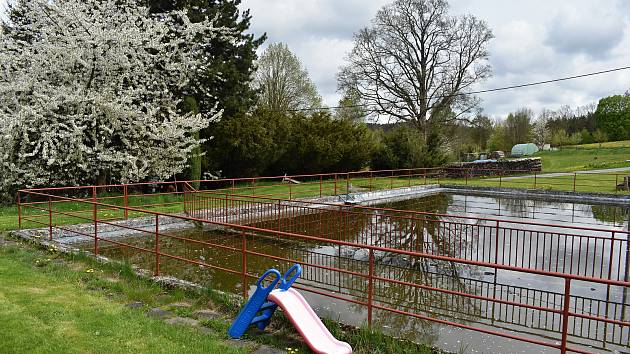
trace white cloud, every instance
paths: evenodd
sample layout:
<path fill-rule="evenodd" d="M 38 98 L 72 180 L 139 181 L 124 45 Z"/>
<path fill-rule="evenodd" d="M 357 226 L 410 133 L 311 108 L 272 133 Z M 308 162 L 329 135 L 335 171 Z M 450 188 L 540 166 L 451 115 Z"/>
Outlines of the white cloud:
<path fill-rule="evenodd" d="M 596 10 L 599 14 L 591 12 L 587 13 L 573 8 L 567 10 L 560 15 L 557 15 L 553 22 L 550 24 L 548 34 L 545 42 L 559 52 L 570 54 L 584 54 L 594 57 L 604 57 L 608 55 L 610 51 L 620 43 L 624 36 L 625 24 L 621 16 L 618 12 L 606 11 L 604 12 Z"/>
<path fill-rule="evenodd" d="M 519 2 L 496 0 L 451 0 L 452 12 L 456 14 L 470 13 L 487 21 L 496 36 L 490 46 L 494 77 L 479 86 L 480 89 L 530 82 L 629 65 L 630 47 L 630 0 L 532 0 Z M 343 64 L 346 52 L 350 50 L 353 32 L 368 25 L 379 8 L 390 1 L 382 0 L 359 1 L 353 0 L 243 0 L 242 8 L 252 8 L 253 21 L 252 30 L 257 33 L 268 32 L 270 41 L 285 41 L 303 61 L 328 105 L 335 105 L 339 97 L 336 91 L 335 79 L 338 67 Z M 598 100 L 602 96 L 623 92 L 630 87 L 630 72 L 621 72 L 604 76 L 504 92 L 480 95 L 487 114 L 500 117 L 524 105 L 538 111 L 543 108 L 555 109 L 564 104 L 581 105 Z"/>

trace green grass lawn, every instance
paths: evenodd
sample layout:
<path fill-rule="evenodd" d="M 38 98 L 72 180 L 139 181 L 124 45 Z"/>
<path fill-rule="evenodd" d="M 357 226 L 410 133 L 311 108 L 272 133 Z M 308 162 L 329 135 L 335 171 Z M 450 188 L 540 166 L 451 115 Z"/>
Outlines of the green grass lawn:
<path fill-rule="evenodd" d="M 581 145 L 576 148 L 568 147 L 561 150 L 553 151 L 541 151 L 535 155 L 542 158 L 542 165 L 543 172 L 569 172 L 586 170 L 616 168 L 621 167 L 630 167 L 630 163 L 625 161 L 630 159 L 630 142 L 626 142 L 626 145 L 622 145 L 623 142 L 616 142 L 600 149 L 591 145 Z"/>
<path fill-rule="evenodd" d="M 500 188 L 534 189 L 543 190 L 571 191 L 589 193 L 630 194 L 630 192 L 624 191 L 616 191 L 615 183 L 616 179 L 615 175 L 605 174 L 599 174 L 595 175 L 589 174 L 582 175 L 578 174 L 575 179 L 574 185 L 574 175 L 569 176 L 547 177 L 510 179 L 501 181 L 497 178 L 477 178 L 471 179 L 466 183 L 461 180 L 444 180 L 443 184 L 450 184 Z"/>
<path fill-rule="evenodd" d="M 624 141 L 620 141 L 606 142 L 601 144 L 597 143 L 596 143 L 577 145 L 578 148 L 587 149 L 609 148 L 630 148 L 630 140 L 626 140 Z"/>
<path fill-rule="evenodd" d="M 52 255 L 43 254 L 39 251 L 30 252 L 21 248 L 9 247 L 0 247 L 0 327 L 2 352 L 9 353 L 217 353 L 246 353 L 243 349 L 232 348 L 220 339 L 218 334 L 205 334 L 196 329 L 171 325 L 149 318 L 140 310 L 127 309 L 122 303 L 111 300 L 104 291 L 97 291 L 93 288 L 103 288 L 99 284 L 99 275 L 71 268 L 67 263 L 62 263 Z M 111 295 L 118 296 L 125 291 L 158 295 L 159 289 L 143 284 L 144 289 L 137 284 L 117 285 L 112 284 Z M 35 258 L 44 263 L 34 264 Z"/>

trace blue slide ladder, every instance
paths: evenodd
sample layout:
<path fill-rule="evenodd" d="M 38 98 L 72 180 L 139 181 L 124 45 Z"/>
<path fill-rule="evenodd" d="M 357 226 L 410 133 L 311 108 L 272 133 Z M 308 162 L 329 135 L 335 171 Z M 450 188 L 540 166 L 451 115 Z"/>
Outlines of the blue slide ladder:
<path fill-rule="evenodd" d="M 241 338 L 251 325 L 256 325 L 261 331 L 268 325 L 278 305 L 266 299 L 280 281 L 279 289 L 283 291 L 288 290 L 298 277 L 301 275 L 302 269 L 299 264 L 294 264 L 283 276 L 277 269 L 269 269 L 260 277 L 256 283 L 256 289 L 246 304 L 237 317 L 228 331 L 229 336 L 236 339 Z M 265 287 L 263 281 L 269 276 L 274 276 L 273 280 Z"/>

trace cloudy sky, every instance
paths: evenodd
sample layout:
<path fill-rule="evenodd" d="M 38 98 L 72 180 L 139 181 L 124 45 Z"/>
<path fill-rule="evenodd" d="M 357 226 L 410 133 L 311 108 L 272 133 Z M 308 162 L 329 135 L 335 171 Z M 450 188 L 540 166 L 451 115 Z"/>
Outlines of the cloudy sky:
<path fill-rule="evenodd" d="M 452 12 L 456 14 L 472 14 L 488 22 L 495 36 L 490 45 L 490 59 L 495 77 L 480 85 L 478 89 L 491 88 L 561 77 L 630 65 L 630 0 L 451 0 Z M 269 42 L 285 42 L 300 57 L 328 105 L 336 105 L 339 96 L 336 90 L 336 74 L 352 44 L 353 33 L 369 24 L 376 11 L 391 0 L 243 0 L 242 9 L 251 9 L 253 17 L 252 29 L 253 33 L 268 33 Z M 607 95 L 621 93 L 630 88 L 630 70 L 621 72 L 545 86 L 481 95 L 485 112 L 493 117 L 501 117 L 520 107 L 529 107 L 538 110 L 545 108 L 555 109 L 564 104 L 575 106 L 587 104 Z M 7 0 L 0 0 L 0 9 L 4 8 Z"/>
<path fill-rule="evenodd" d="M 490 45 L 490 60 L 495 76 L 478 87 L 491 88 L 561 77 L 630 65 L 630 0 L 450 0 L 452 12 L 456 14 L 472 14 L 488 22 L 495 36 Z M 358 29 L 368 26 L 375 13 L 390 0 L 243 0 L 242 9 L 250 8 L 253 16 L 252 32 L 267 33 L 270 42 L 285 42 L 300 57 L 328 105 L 336 105 L 339 96 L 336 90 L 336 74 L 352 44 L 352 36 Z M 538 110 L 545 108 L 555 109 L 564 104 L 575 106 L 587 104 L 607 95 L 621 93 L 630 88 L 630 70 L 621 72 L 545 86 L 481 95 L 485 112 L 491 116 L 500 117 L 520 107 L 528 107 Z"/>

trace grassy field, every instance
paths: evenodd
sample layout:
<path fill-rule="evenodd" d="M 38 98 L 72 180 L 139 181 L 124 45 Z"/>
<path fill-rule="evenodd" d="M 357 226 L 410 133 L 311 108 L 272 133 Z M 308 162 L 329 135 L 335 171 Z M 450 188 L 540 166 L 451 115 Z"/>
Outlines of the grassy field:
<path fill-rule="evenodd" d="M 622 142 L 607 143 L 600 149 L 592 144 L 573 147 L 568 147 L 561 150 L 539 152 L 536 156 L 541 157 L 543 165 L 543 172 L 569 172 L 585 170 L 603 169 L 623 167 L 630 167 L 630 163 L 625 161 L 630 160 L 630 141 Z"/>
<path fill-rule="evenodd" d="M 514 179 L 500 180 L 497 178 L 480 178 L 470 179 L 467 183 L 460 180 L 443 180 L 443 184 L 465 185 L 482 187 L 505 188 L 528 189 L 566 191 L 573 191 L 585 193 L 591 193 L 630 194 L 628 191 L 617 191 L 615 185 L 617 178 L 615 175 L 607 174 L 599 174 L 595 175 L 591 174 L 575 175 L 575 179 L 573 175 L 566 176 L 546 177 L 526 177 Z"/>
<path fill-rule="evenodd" d="M 196 329 L 170 325 L 148 317 L 141 311 L 127 308 L 120 302 L 111 299 L 125 300 L 130 293 L 139 300 L 150 301 L 150 297 L 159 295 L 162 291 L 158 286 L 137 281 L 124 283 L 112 273 L 105 281 L 104 270 L 97 269 L 89 274 L 83 264 L 65 262 L 55 255 L 13 246 L 0 248 L 0 332 L 2 336 L 2 351 L 18 353 L 229 353 L 246 353 L 246 350 L 231 347 L 220 339 L 220 333 L 205 334 Z"/>
<path fill-rule="evenodd" d="M 578 148 L 587 149 L 609 148 L 630 148 L 630 140 L 624 140 L 626 141 L 622 141 L 606 142 L 601 144 L 597 143 L 596 143 L 577 145 Z"/>

